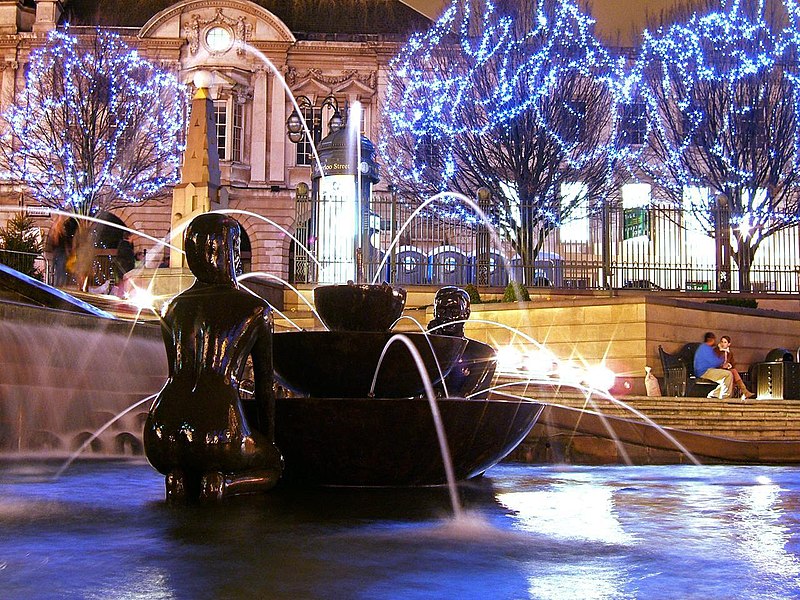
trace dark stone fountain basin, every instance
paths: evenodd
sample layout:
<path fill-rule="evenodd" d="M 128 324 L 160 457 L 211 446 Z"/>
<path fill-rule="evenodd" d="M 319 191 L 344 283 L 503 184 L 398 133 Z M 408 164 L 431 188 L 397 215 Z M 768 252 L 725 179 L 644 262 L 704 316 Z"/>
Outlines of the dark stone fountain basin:
<path fill-rule="evenodd" d="M 275 334 L 273 338 L 275 379 L 283 386 L 299 394 L 320 397 L 341 397 L 356 398 L 368 396 L 376 368 L 383 348 L 394 334 L 390 332 L 354 332 L 294 331 Z M 417 395 L 424 390 L 423 382 L 411 353 L 403 343 L 396 341 L 390 347 L 382 363 L 375 389 L 375 396 L 397 398 Z M 464 351 L 467 339 L 418 333 L 403 333 L 416 347 L 422 358 L 427 372 L 433 383 L 440 381 L 436 359 L 441 367 L 442 374 L 446 376 Z"/>
<path fill-rule="evenodd" d="M 349 283 L 319 286 L 314 289 L 314 304 L 321 319 L 330 331 L 387 331 L 402 314 L 406 299 L 406 289 L 394 288 L 387 284 L 359 284 Z"/>
<path fill-rule="evenodd" d="M 497 365 L 497 352 L 487 344 L 467 338 L 467 344 L 463 353 L 445 378 L 444 385 L 448 396 L 465 397 L 485 391 L 491 386 Z"/>
<path fill-rule="evenodd" d="M 318 485 L 357 486 L 411 486 L 444 484 L 446 480 L 438 439 L 428 399 L 416 398 L 278 398 L 275 425 L 277 444 L 285 459 L 284 478 L 287 482 Z M 507 456 L 525 437 L 539 418 L 543 405 L 530 401 L 446 398 L 437 400 L 451 455 L 456 479 L 462 480 L 477 476 Z"/>

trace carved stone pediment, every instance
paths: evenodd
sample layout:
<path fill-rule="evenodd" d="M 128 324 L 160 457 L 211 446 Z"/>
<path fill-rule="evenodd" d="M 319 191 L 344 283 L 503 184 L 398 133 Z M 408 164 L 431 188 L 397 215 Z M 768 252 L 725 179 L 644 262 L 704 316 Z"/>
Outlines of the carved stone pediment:
<path fill-rule="evenodd" d="M 349 70 L 336 74 L 325 74 L 319 69 L 314 68 L 308 69 L 301 75 L 296 68 L 289 66 L 285 72 L 285 78 L 289 86 L 296 90 L 311 87 L 315 87 L 332 92 L 347 89 L 354 84 L 364 92 L 373 93 L 377 90 L 377 75 L 374 70 L 367 73 L 362 73 L 356 70 Z"/>

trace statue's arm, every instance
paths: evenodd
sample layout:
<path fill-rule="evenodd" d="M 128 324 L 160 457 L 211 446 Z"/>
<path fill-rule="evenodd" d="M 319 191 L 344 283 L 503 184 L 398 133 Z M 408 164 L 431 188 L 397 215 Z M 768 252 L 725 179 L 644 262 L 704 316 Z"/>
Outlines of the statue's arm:
<path fill-rule="evenodd" d="M 273 361 L 272 357 L 273 347 L 272 339 L 273 333 L 273 321 L 271 311 L 266 307 L 263 317 L 259 322 L 256 338 L 251 354 L 253 361 L 254 385 L 254 397 L 259 406 L 259 412 L 267 417 L 266 429 L 262 423 L 261 428 L 270 441 L 274 441 L 274 427 L 275 405 L 273 382 Z"/>
<path fill-rule="evenodd" d="M 167 358 L 168 368 L 168 374 L 171 378 L 174 374 L 175 363 L 177 355 L 175 343 L 175 333 L 172 325 L 173 321 L 170 307 L 167 307 L 162 316 L 159 317 L 162 339 L 164 343 Z"/>

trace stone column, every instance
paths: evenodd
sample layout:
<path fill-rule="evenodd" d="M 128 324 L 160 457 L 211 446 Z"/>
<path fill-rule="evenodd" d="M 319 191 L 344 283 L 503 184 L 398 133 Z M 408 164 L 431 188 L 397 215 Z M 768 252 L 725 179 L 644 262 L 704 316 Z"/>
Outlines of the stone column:
<path fill-rule="evenodd" d="M 2 61 L 0 64 L 0 70 L 2 73 L 2 77 L 0 85 L 0 111 L 4 111 L 14 102 L 16 94 L 16 77 L 19 66 L 16 61 Z"/>
<path fill-rule="evenodd" d="M 273 75 L 270 79 L 271 87 L 270 101 L 271 115 L 269 149 L 269 181 L 282 182 L 285 178 L 285 169 L 287 160 L 286 153 L 286 142 L 287 138 L 286 125 L 286 100 L 284 87 Z"/>
<path fill-rule="evenodd" d="M 251 165 L 251 182 L 262 182 L 266 180 L 267 142 L 268 113 L 267 106 L 267 72 L 261 67 L 256 70 L 253 88 L 251 139 L 250 161 Z"/>
<path fill-rule="evenodd" d="M 204 78 L 208 73 L 198 73 L 195 78 L 196 92 L 192 101 L 191 120 L 189 126 L 183 165 L 181 183 L 174 188 L 173 195 L 171 226 L 172 232 L 176 231 L 198 214 L 212 210 L 219 203 L 220 177 L 219 157 L 217 151 L 213 104 L 208 92 L 208 82 Z M 170 268 L 177 268 L 184 265 L 183 255 L 178 249 L 172 249 L 170 256 Z M 173 239 L 171 243 L 181 249 L 183 244 L 182 235 Z"/>
<path fill-rule="evenodd" d="M 33 27 L 33 32 L 46 32 L 54 30 L 63 11 L 63 6 L 61 0 L 36 0 L 36 11 L 35 20 Z"/>

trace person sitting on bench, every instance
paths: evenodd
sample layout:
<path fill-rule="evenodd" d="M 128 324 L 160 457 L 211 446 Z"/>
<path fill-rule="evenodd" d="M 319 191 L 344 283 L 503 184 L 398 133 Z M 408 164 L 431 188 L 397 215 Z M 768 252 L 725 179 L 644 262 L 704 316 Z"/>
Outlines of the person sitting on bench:
<path fill-rule="evenodd" d="M 712 331 L 704 334 L 704 343 L 699 346 L 695 352 L 693 364 L 695 376 L 716 382 L 718 386 L 708 394 L 707 398 L 730 398 L 733 390 L 733 376 L 725 359 L 715 351 L 716 343 L 716 336 Z"/>
<path fill-rule="evenodd" d="M 724 362 L 729 365 L 728 369 L 732 373 L 734 386 L 738 389 L 743 398 L 748 399 L 754 398 L 756 394 L 750 391 L 746 386 L 739 372 L 734 366 L 735 362 L 733 357 L 733 353 L 730 349 L 731 345 L 731 338 L 727 335 L 721 336 L 718 348 L 718 352 L 723 358 Z"/>

